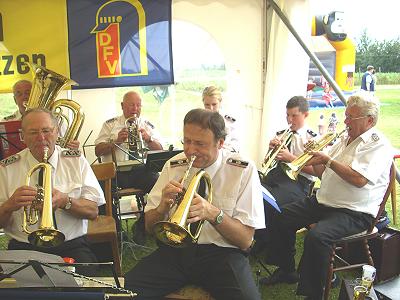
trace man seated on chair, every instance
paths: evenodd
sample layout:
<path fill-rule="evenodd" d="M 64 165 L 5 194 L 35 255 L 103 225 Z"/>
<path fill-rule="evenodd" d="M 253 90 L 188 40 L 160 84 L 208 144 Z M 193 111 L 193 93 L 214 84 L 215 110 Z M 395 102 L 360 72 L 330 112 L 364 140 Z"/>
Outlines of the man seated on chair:
<path fill-rule="evenodd" d="M 119 162 L 129 160 L 135 161 L 135 158 L 129 157 L 128 153 L 129 148 L 128 143 L 128 130 L 125 124 L 127 119 L 136 115 L 138 119 L 139 128 L 144 144 L 144 148 L 151 150 L 162 150 L 161 139 L 159 134 L 152 123 L 151 123 L 141 115 L 142 101 L 141 97 L 136 91 L 131 91 L 124 94 L 121 106 L 123 113 L 121 116 L 107 120 L 103 125 L 95 142 L 96 145 L 95 150 L 96 156 L 101 156 L 103 161 L 112 161 L 114 151 L 116 163 Z M 151 190 L 158 178 L 158 173 L 147 169 L 142 163 L 134 166 L 128 171 L 117 171 L 117 177 L 113 187 L 124 188 L 135 188 L 140 189 L 147 193 Z M 136 227 L 139 231 L 135 232 L 135 240 L 139 243 L 143 243 L 144 235 L 144 220 L 140 218 Z"/>
<path fill-rule="evenodd" d="M 246 254 L 252 243 L 255 228 L 264 227 L 264 219 L 261 187 L 254 163 L 243 159 L 241 155 L 222 149 L 226 135 L 223 117 L 216 112 L 202 109 L 195 109 L 188 112 L 184 119 L 183 138 L 184 152 L 177 155 L 166 163 L 156 184 L 149 195 L 146 210 L 146 230 L 151 233 L 156 222 L 167 220 L 174 212 L 177 205 L 173 205 L 178 194 L 182 192 L 196 172 L 203 168 L 210 176 L 213 190 L 212 204 L 196 193 L 190 205 L 187 222 L 192 224 L 200 220 L 205 220 L 197 244 L 191 244 L 183 248 L 176 248 L 160 244 L 158 249 L 140 261 L 125 277 L 125 287 L 138 293 L 138 299 L 157 299 L 188 284 L 195 284 L 201 286 L 217 299 L 261 299 L 255 284 Z M 193 155 L 196 156 L 189 174 L 187 182 L 179 184 L 188 167 L 188 161 Z"/>
<path fill-rule="evenodd" d="M 29 99 L 32 87 L 32 83 L 27 80 L 18 80 L 13 86 L 13 95 L 16 106 L 17 105 L 18 109 L 12 114 L 3 118 L 3 121 L 12 121 L 21 120 L 22 116 L 26 109 L 26 105 Z M 81 143 L 77 140 L 70 140 L 67 145 L 67 148 L 72 149 L 78 149 Z M 60 132 L 62 137 L 66 130 L 65 121 L 61 126 Z"/>
<path fill-rule="evenodd" d="M 349 97 L 346 108 L 344 122 L 347 128 L 347 136 L 342 137 L 329 151 L 329 155 L 322 152 L 311 152 L 313 158 L 307 163 L 313 166 L 314 171 L 321 179 L 321 185 L 317 193 L 310 198 L 306 198 L 283 207 L 280 217 L 272 224 L 270 229 L 272 240 L 268 247 L 269 262 L 279 267 L 270 277 L 264 280 L 264 284 L 273 284 L 283 282 L 287 282 L 295 277 L 295 263 L 294 259 L 296 234 L 297 230 L 311 224 L 316 223 L 308 232 L 304 241 L 304 250 L 298 270 L 300 276 L 296 294 L 306 296 L 310 299 L 321 299 L 327 274 L 330 253 L 333 242 L 338 239 L 365 231 L 370 227 L 377 214 L 389 182 L 390 167 L 392 162 L 392 148 L 388 140 L 375 127 L 378 119 L 379 105 L 376 100 L 362 94 Z"/>
<path fill-rule="evenodd" d="M 281 168 L 281 163 L 290 163 L 299 156 L 304 153 L 306 143 L 312 139 L 316 138 L 317 134 L 310 129 L 306 123 L 309 113 L 309 101 L 302 96 L 294 96 L 287 101 L 286 108 L 286 120 L 290 127 L 287 128 L 293 133 L 288 142 L 287 146 L 282 146 L 283 135 L 286 130 L 278 131 L 276 135 L 269 143 L 269 149 L 277 149 L 281 148 L 276 155 L 276 166 L 263 170 L 266 174 L 261 178 L 262 184 L 275 198 L 279 207 L 283 206 L 306 197 L 310 192 L 313 187 L 316 178 L 311 175 L 313 171 L 311 166 L 305 167 L 299 175 L 297 181 L 290 179 Z M 256 251 L 261 250 L 268 242 L 268 224 L 272 223 L 275 216 L 278 212 L 266 202 L 264 202 L 264 207 L 266 218 L 266 229 L 256 230 Z"/>
<path fill-rule="evenodd" d="M 46 109 L 37 108 L 26 111 L 22 118 L 22 132 L 27 148 L 16 154 L 1 161 L 0 166 L 0 226 L 10 238 L 8 249 L 13 250 L 33 250 L 55 254 L 65 257 L 72 257 L 77 262 L 95 262 L 96 258 L 90 249 L 85 236 L 87 232 L 88 219 L 95 219 L 98 214 L 98 206 L 105 203 L 104 196 L 96 178 L 88 162 L 81 154 L 79 150 L 62 150 L 59 146 L 55 145 L 58 135 L 57 121 L 54 115 Z M 28 243 L 28 234 L 22 230 L 24 207 L 29 207 L 39 192 L 33 184 L 39 181 L 39 171 L 32 174 L 30 187 L 25 184 L 28 171 L 34 166 L 42 162 L 44 158 L 44 150 L 47 146 L 48 150 L 48 162 L 51 166 L 52 189 L 44 193 L 51 193 L 52 204 L 54 215 L 54 222 L 59 230 L 65 235 L 65 242 L 59 246 L 52 248 L 37 247 Z M 40 226 L 41 218 L 38 223 L 27 228 L 32 231 L 37 230 Z"/>

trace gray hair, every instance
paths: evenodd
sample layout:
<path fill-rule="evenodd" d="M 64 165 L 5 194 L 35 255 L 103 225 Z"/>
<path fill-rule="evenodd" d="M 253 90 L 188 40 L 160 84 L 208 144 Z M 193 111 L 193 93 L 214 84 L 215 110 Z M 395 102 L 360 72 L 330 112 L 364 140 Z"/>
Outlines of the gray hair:
<path fill-rule="evenodd" d="M 20 84 L 25 83 L 32 85 L 32 82 L 28 80 L 20 80 L 18 81 L 14 84 L 12 88 L 13 92 L 14 94 L 15 92 L 16 87 Z"/>
<path fill-rule="evenodd" d="M 24 124 L 25 122 L 24 121 L 27 116 L 32 113 L 45 113 L 49 115 L 54 126 L 58 128 L 58 120 L 56 115 L 51 111 L 45 108 L 37 107 L 39 108 L 34 108 L 26 110 L 23 114 L 22 116 L 21 123 L 21 127 L 24 128 L 25 124 Z"/>
<path fill-rule="evenodd" d="M 364 93 L 360 93 L 353 95 L 348 98 L 347 105 L 349 107 L 356 106 L 360 108 L 362 116 L 371 116 L 373 119 L 373 126 L 375 126 L 378 120 L 379 111 L 380 105 L 378 99 L 371 95 Z"/>

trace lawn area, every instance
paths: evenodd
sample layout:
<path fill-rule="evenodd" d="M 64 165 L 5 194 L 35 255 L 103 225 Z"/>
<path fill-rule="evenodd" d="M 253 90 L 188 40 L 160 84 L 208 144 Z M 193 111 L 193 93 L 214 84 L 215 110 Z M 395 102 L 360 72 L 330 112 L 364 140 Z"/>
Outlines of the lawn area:
<path fill-rule="evenodd" d="M 400 130 L 397 123 L 400 118 L 400 86 L 377 86 L 377 94 L 382 104 L 379 121 L 377 126 L 388 138 L 396 149 L 400 149 Z M 302 299 L 304 298 L 295 296 L 296 285 L 283 284 L 270 287 L 261 286 L 260 289 L 262 295 L 262 299 L 278 300 L 295 299 Z M 344 108 L 326 109 L 316 109 L 311 111 L 308 121 L 309 125 L 313 128 L 317 128 L 319 117 L 323 113 L 327 121 L 332 112 L 335 112 L 338 117 L 340 126 L 338 126 L 338 130 L 344 128 L 343 123 Z M 124 248 L 122 267 L 124 273 L 131 269 L 137 262 L 128 248 Z M 300 233 L 297 237 L 296 250 L 297 248 L 296 261 L 298 264 L 303 248 L 303 240 L 305 233 Z M 257 271 L 261 269 L 261 276 L 265 276 L 266 272 L 260 266 L 254 257 L 250 257 L 251 264 L 256 278 Z M 192 94 L 190 103 L 186 102 L 179 106 L 179 109 L 182 113 L 190 107 L 191 103 L 199 99 Z M 349 273 L 339 273 L 340 278 L 350 278 L 359 277 L 359 274 Z M 0 249 L 6 249 L 7 240 L 3 235 L 0 239 Z M 331 291 L 331 295 L 330 299 L 337 299 L 340 288 L 336 288 Z M 390 197 L 386 208 L 391 219 L 392 219 L 392 211 Z M 146 243 L 147 246 L 155 247 L 155 243 L 154 239 L 148 237 Z M 187 93 L 186 97 L 192 93 L 182 90 L 177 90 L 178 96 Z M 143 257 L 146 254 L 138 250 L 135 254 L 139 257 Z M 131 229 L 133 221 L 129 221 L 124 227 Z M 155 104 L 147 109 L 157 111 L 157 105 Z M 397 198 L 399 198 L 399 192 L 400 188 L 398 183 L 396 183 L 397 189 Z M 393 226 L 393 219 L 391 225 L 392 226 L 399 229 L 399 224 Z M 397 210 L 400 211 L 400 204 L 397 202 Z M 396 162 L 398 167 L 400 167 L 400 160 Z M 272 270 L 274 268 L 268 267 Z M 11 107 L 9 110 L 12 111 Z"/>

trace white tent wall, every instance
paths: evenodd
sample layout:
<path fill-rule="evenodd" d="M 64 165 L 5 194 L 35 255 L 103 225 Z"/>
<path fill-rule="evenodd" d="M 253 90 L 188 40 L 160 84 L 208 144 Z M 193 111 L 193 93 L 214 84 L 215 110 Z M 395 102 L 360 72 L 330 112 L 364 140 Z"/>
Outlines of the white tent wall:
<path fill-rule="evenodd" d="M 292 96 L 299 95 L 305 95 L 308 76 L 309 58 L 283 22 L 273 10 L 270 6 L 267 15 L 267 55 L 264 99 L 263 104 L 261 129 L 260 143 L 258 149 L 258 154 L 255 160 L 259 163 L 265 153 L 268 146 L 268 141 L 272 138 L 276 131 L 287 128 L 286 115 L 286 103 Z M 307 44 L 311 35 L 311 18 L 308 0 L 300 0 L 280 1 L 274 0 L 278 5 L 301 37 Z"/>
<path fill-rule="evenodd" d="M 285 103 L 291 96 L 305 93 L 309 60 L 307 56 L 275 13 L 269 13 L 273 8 L 269 8 L 267 22 L 265 16 L 265 8 L 266 2 L 262 0 L 223 0 L 219 1 L 207 0 L 174 0 L 172 10 L 173 20 L 183 20 L 194 24 L 209 32 L 223 52 L 227 73 L 227 90 L 224 98 L 225 106 L 236 112 L 240 120 L 242 132 L 242 152 L 259 164 L 265 154 L 268 140 L 275 131 L 285 127 Z M 72 91 L 72 99 L 81 104 L 86 114 L 86 118 L 79 138 L 82 145 L 89 133 L 93 130 L 87 144 L 92 144 L 97 136 L 104 121 L 121 113 L 113 88 L 92 90 Z M 280 0 L 281 7 L 299 33 L 306 38 L 310 36 L 310 20 L 308 6 L 308 0 L 294 0 L 286 1 Z M 91 162 L 95 159 L 93 149 L 86 148 L 87 159 Z M 181 120 L 176 120 L 167 124 L 180 129 Z M 270 25 L 268 42 L 265 47 L 266 23 Z M 160 119 L 165 114 L 169 115 L 173 111 L 168 104 L 166 112 L 160 112 Z M 265 53 L 267 57 L 266 63 L 267 67 L 264 73 L 263 66 Z"/>

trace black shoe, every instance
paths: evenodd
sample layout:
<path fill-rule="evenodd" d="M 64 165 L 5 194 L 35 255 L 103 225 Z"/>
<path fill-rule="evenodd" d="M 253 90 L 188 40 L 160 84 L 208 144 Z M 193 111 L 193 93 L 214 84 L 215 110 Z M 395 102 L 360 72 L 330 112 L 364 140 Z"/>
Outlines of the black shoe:
<path fill-rule="evenodd" d="M 279 268 L 274 271 L 272 275 L 268 277 L 261 278 L 259 282 L 264 285 L 272 285 L 280 283 L 287 283 L 292 284 L 298 282 L 299 278 L 299 277 L 296 271 L 290 272 L 286 272 L 280 268 Z"/>

